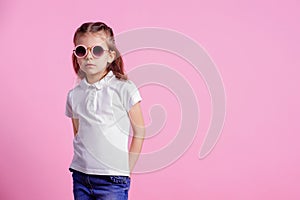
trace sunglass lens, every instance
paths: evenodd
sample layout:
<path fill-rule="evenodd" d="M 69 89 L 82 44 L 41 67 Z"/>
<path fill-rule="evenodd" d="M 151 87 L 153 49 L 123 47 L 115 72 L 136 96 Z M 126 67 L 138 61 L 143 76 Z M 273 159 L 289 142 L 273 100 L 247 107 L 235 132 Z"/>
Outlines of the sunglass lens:
<path fill-rule="evenodd" d="M 102 47 L 100 46 L 95 46 L 93 49 L 93 53 L 95 57 L 100 57 L 103 53 L 104 51 Z"/>
<path fill-rule="evenodd" d="M 75 53 L 77 57 L 84 57 L 86 54 L 86 48 L 82 46 L 78 46 L 75 50 Z"/>

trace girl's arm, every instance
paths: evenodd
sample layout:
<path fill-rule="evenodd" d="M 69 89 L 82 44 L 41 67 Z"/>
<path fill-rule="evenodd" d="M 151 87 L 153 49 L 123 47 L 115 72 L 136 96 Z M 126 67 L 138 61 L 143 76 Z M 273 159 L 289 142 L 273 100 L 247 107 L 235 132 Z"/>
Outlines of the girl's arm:
<path fill-rule="evenodd" d="M 75 137 L 78 131 L 79 121 L 79 120 L 74 118 L 72 118 L 73 129 L 74 135 Z"/>
<path fill-rule="evenodd" d="M 133 135 L 129 151 L 129 161 L 130 173 L 132 172 L 135 165 L 137 161 L 142 148 L 143 143 L 145 134 L 145 130 L 143 117 L 142 112 L 140 105 L 140 103 L 136 103 L 136 104 L 132 106 L 132 107 L 129 111 L 129 115 L 133 131 Z"/>

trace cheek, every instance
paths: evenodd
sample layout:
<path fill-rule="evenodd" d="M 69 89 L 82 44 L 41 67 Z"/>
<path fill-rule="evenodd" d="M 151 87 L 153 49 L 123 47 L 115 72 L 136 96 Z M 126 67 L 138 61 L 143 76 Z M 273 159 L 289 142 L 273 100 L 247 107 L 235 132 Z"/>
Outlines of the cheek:
<path fill-rule="evenodd" d="M 83 59 L 77 59 L 77 63 L 78 63 L 80 67 L 82 66 L 84 62 Z"/>
<path fill-rule="evenodd" d="M 99 66 L 101 66 L 106 65 L 108 60 L 107 59 L 106 57 L 101 57 L 99 58 L 94 60 L 94 63 Z"/>

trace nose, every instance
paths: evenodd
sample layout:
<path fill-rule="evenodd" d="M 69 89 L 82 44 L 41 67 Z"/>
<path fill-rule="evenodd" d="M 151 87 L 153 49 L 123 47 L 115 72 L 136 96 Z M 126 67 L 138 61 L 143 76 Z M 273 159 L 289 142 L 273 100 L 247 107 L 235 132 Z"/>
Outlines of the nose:
<path fill-rule="evenodd" d="M 87 49 L 87 52 L 86 59 L 91 60 L 89 59 L 93 59 L 93 56 L 91 52 L 91 49 Z"/>

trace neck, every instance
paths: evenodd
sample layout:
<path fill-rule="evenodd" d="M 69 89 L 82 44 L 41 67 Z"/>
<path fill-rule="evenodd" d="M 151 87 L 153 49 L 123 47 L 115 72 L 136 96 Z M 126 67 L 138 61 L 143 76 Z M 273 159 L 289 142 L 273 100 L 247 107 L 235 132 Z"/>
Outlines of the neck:
<path fill-rule="evenodd" d="M 99 81 L 103 78 L 105 77 L 108 72 L 108 70 L 105 70 L 96 74 L 88 75 L 86 75 L 87 82 L 90 84 L 93 84 Z"/>

